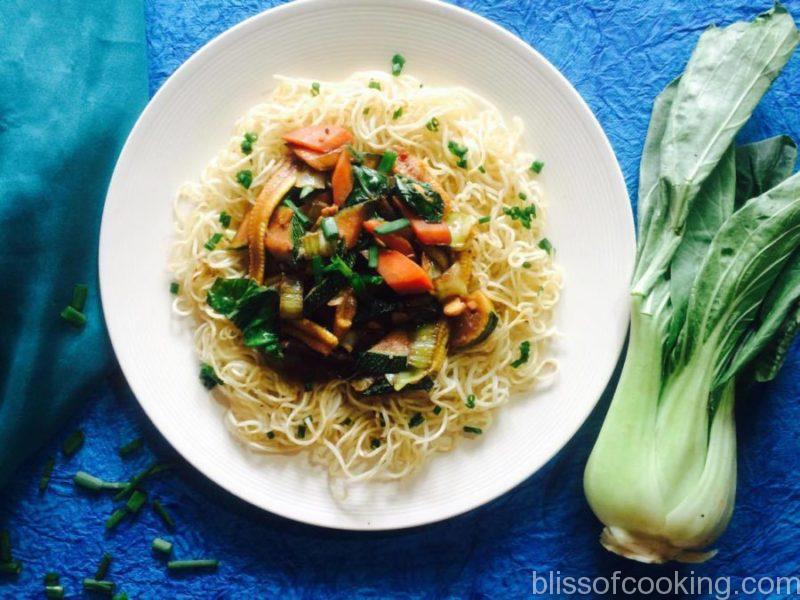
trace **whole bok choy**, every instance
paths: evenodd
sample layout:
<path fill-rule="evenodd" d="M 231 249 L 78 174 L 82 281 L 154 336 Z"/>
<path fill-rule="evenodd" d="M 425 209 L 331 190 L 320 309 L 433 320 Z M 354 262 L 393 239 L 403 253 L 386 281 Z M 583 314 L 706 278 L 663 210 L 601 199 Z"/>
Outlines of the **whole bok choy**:
<path fill-rule="evenodd" d="M 584 486 L 590 506 L 605 526 L 600 542 L 609 550 L 645 562 L 702 561 L 714 554 L 707 549 L 725 529 L 733 511 L 736 482 L 736 440 L 733 408 L 736 379 L 771 379 L 778 370 L 800 320 L 800 175 L 791 176 L 797 156 L 795 144 L 784 136 L 735 149 L 734 138 L 797 45 L 799 34 L 792 18 L 780 4 L 750 22 L 704 31 L 685 69 L 656 99 L 641 162 L 638 211 L 637 261 L 631 288 L 631 330 L 623 371 L 607 415 L 585 471 Z"/>

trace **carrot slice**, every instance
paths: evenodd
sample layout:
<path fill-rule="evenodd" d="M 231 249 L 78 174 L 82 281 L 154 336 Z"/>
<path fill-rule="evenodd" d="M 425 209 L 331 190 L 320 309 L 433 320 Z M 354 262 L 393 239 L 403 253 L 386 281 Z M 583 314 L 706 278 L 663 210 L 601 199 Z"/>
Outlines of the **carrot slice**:
<path fill-rule="evenodd" d="M 297 177 L 297 167 L 289 160 L 284 160 L 264 185 L 251 211 L 248 224 L 249 262 L 248 275 L 259 284 L 263 283 L 264 270 L 266 263 L 266 250 L 264 242 L 266 232 L 272 214 L 279 203 L 295 184 Z"/>
<path fill-rule="evenodd" d="M 380 251 L 377 270 L 381 276 L 392 289 L 399 294 L 416 294 L 431 291 L 433 287 L 433 283 L 427 274 L 419 265 L 396 250 L 386 249 Z"/>
<path fill-rule="evenodd" d="M 352 140 L 352 136 L 350 132 L 343 128 L 336 125 L 324 125 L 313 126 L 302 128 L 283 135 L 284 142 L 319 152 L 328 152 L 338 148 Z"/>
<path fill-rule="evenodd" d="M 352 168 L 351 166 L 349 153 L 345 148 L 341 153 L 332 175 L 331 181 L 334 205 L 341 206 L 353 190 L 353 184 Z"/>
<path fill-rule="evenodd" d="M 328 171 L 333 169 L 336 165 L 341 153 L 339 149 L 328 152 L 319 152 L 300 147 L 289 145 L 290 150 L 301 160 L 307 164 L 313 169 L 321 171 Z"/>
<path fill-rule="evenodd" d="M 452 240 L 451 233 L 445 222 L 437 223 L 430 223 L 417 217 L 406 207 L 402 205 L 400 206 L 402 214 L 411 222 L 411 228 L 414 233 L 416 238 L 423 244 L 428 245 L 449 245 Z"/>
<path fill-rule="evenodd" d="M 285 206 L 279 206 L 274 212 L 269 222 L 264 241 L 267 251 L 274 257 L 279 260 L 289 260 L 292 256 L 293 247 L 291 222 L 294 215 L 293 210 Z"/>
<path fill-rule="evenodd" d="M 346 249 L 352 249 L 356 244 L 358 240 L 366 214 L 367 208 L 366 204 L 362 204 L 357 205 L 345 208 L 337 212 L 334 217 L 340 235 L 344 243 Z"/>
<path fill-rule="evenodd" d="M 371 219 L 364 222 L 364 229 L 373 234 L 376 239 L 381 241 L 387 247 L 397 251 L 406 256 L 413 257 L 415 254 L 414 249 L 410 242 L 400 234 L 388 234 L 380 235 L 375 233 L 376 228 L 384 222 L 379 219 Z"/>

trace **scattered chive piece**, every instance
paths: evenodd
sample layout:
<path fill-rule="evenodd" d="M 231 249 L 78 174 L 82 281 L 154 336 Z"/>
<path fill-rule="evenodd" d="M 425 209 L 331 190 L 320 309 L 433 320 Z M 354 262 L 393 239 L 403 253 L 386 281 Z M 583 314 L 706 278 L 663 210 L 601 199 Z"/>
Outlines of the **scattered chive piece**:
<path fill-rule="evenodd" d="M 313 82 L 311 85 L 310 91 L 311 95 L 315 97 L 319 95 L 320 91 L 320 83 L 318 82 Z"/>
<path fill-rule="evenodd" d="M 75 484 L 79 486 L 92 491 L 107 490 L 113 490 L 124 489 L 127 485 L 126 483 L 114 482 L 107 482 L 83 471 L 78 471 L 73 478 Z"/>
<path fill-rule="evenodd" d="M 215 233 L 205 242 L 204 247 L 209 251 L 213 251 L 216 247 L 219 242 L 223 239 L 223 234 L 219 232 Z"/>
<path fill-rule="evenodd" d="M 338 227 L 334 218 L 332 216 L 323 218 L 320 226 L 325 239 L 330 241 L 339 238 L 339 232 Z"/>
<path fill-rule="evenodd" d="M 380 163 L 378 167 L 378 171 L 386 174 L 390 173 L 396 161 L 397 157 L 397 153 L 393 151 L 388 151 L 383 154 Z"/>
<path fill-rule="evenodd" d="M 65 456 L 71 456 L 81 448 L 84 442 L 85 436 L 81 430 L 76 430 L 68 436 L 62 445 L 62 451 Z"/>
<path fill-rule="evenodd" d="M 268 439 L 273 439 L 275 438 L 275 434 L 274 431 L 268 431 L 266 435 Z"/>
<path fill-rule="evenodd" d="M 195 560 L 181 560 L 169 561 L 167 564 L 168 569 L 175 570 L 182 570 L 204 568 L 217 568 L 219 564 L 219 561 L 215 559 L 199 559 Z"/>
<path fill-rule="evenodd" d="M 404 111 L 403 107 L 399 107 L 398 109 L 393 112 L 393 117 L 392 115 L 393 120 L 395 120 L 401 117 Z"/>
<path fill-rule="evenodd" d="M 480 172 L 485 174 L 486 172 L 485 167 L 482 165 L 481 164 L 478 168 L 478 169 Z"/>
<path fill-rule="evenodd" d="M 151 546 L 153 550 L 164 555 L 168 556 L 172 553 L 173 544 L 168 541 L 158 537 L 156 537 L 153 541 Z"/>
<path fill-rule="evenodd" d="M 172 281 L 170 285 L 170 293 L 174 295 L 178 294 L 180 290 L 180 285 L 176 282 Z"/>
<path fill-rule="evenodd" d="M 111 554 L 105 552 L 102 557 L 101 561 L 96 571 L 94 578 L 96 580 L 102 580 L 105 576 L 111 563 L 112 558 Z"/>
<path fill-rule="evenodd" d="M 372 89 L 381 90 L 381 84 L 373 79 L 372 78 L 369 82 L 368 87 Z"/>
<path fill-rule="evenodd" d="M 223 210 L 220 214 L 219 217 L 219 221 L 223 227 L 227 228 L 230 226 L 231 220 L 231 216 L 227 212 Z"/>
<path fill-rule="evenodd" d="M 399 76 L 401 73 L 406 62 L 403 56 L 399 54 L 395 54 L 392 58 L 392 72 L 393 76 Z"/>
<path fill-rule="evenodd" d="M 86 318 L 85 315 L 71 306 L 65 307 L 60 314 L 61 318 L 71 324 L 79 328 L 84 326 L 86 322 Z"/>
<path fill-rule="evenodd" d="M 8 530 L 3 530 L 0 534 L 0 562 L 6 563 L 12 561 L 13 556 L 12 556 L 10 536 Z"/>
<path fill-rule="evenodd" d="M 433 414 L 435 415 L 439 415 L 442 411 L 442 407 L 438 405 L 436 405 L 433 410 Z"/>
<path fill-rule="evenodd" d="M 128 499 L 126 503 L 126 508 L 132 513 L 137 513 L 146 502 L 147 494 L 139 490 L 134 490 L 130 497 Z"/>
<path fill-rule="evenodd" d="M 124 508 L 117 508 L 109 517 L 105 523 L 105 528 L 108 530 L 114 529 L 121 521 L 127 514 L 128 511 Z"/>
<path fill-rule="evenodd" d="M 83 582 L 83 589 L 87 591 L 92 591 L 101 592 L 110 595 L 112 594 L 115 586 L 114 582 L 108 581 L 98 580 L 90 578 L 86 578 Z"/>
<path fill-rule="evenodd" d="M 88 294 L 88 286 L 85 284 L 76 284 L 73 289 L 73 296 L 70 305 L 79 312 L 83 311 Z"/>
<path fill-rule="evenodd" d="M 129 600 L 128 596 L 125 592 L 121 592 L 116 594 L 115 594 L 112 599 L 113 600 Z"/>
<path fill-rule="evenodd" d="M 514 220 L 518 220 L 525 229 L 530 229 L 532 219 L 536 217 L 536 209 L 535 205 L 529 205 L 522 208 L 518 206 L 511 208 L 503 208 L 504 214 L 510 217 Z"/>
<path fill-rule="evenodd" d="M 381 442 L 380 439 L 374 438 L 371 441 L 371 447 L 374 449 L 376 449 L 380 447 L 381 446 Z"/>
<path fill-rule="evenodd" d="M 54 467 L 55 463 L 55 459 L 52 457 L 50 457 L 45 464 L 45 466 L 41 478 L 39 482 L 39 491 L 44 492 L 49 484 Z"/>
<path fill-rule="evenodd" d="M 213 389 L 216 385 L 224 383 L 216 374 L 212 366 L 206 363 L 201 363 L 199 378 L 206 389 Z"/>
<path fill-rule="evenodd" d="M 296 216 L 304 226 L 309 223 L 309 219 L 291 199 L 287 198 L 283 200 L 283 204 L 292 210 Z M 303 188 L 304 191 L 307 188 Z"/>
<path fill-rule="evenodd" d="M 373 269 L 377 268 L 378 260 L 378 256 L 379 252 L 378 247 L 373 245 L 368 250 L 368 266 Z"/>
<path fill-rule="evenodd" d="M 120 457 L 125 458 L 142 448 L 143 444 L 143 439 L 139 437 L 132 440 L 125 444 L 119 448 L 118 453 Z"/>
<path fill-rule="evenodd" d="M 298 196 L 300 200 L 302 200 L 312 193 L 316 188 L 310 186 L 304 186 L 301 188 Z M 288 199 L 284 202 L 288 202 Z M 302 215 L 305 217 L 305 214 Z"/>
<path fill-rule="evenodd" d="M 424 417 L 421 413 L 417 412 L 410 419 L 408 424 L 410 428 L 415 427 L 423 423 Z"/>
<path fill-rule="evenodd" d="M 375 228 L 375 233 L 382 235 L 396 232 L 404 229 L 410 226 L 410 221 L 405 218 L 400 218 L 395 220 L 383 223 Z"/>
<path fill-rule="evenodd" d="M 248 132 L 244 134 L 244 138 L 240 145 L 241 149 L 244 154 L 250 154 L 252 151 L 252 145 L 258 138 L 257 134 Z"/>
<path fill-rule="evenodd" d="M 463 431 L 467 433 L 477 434 L 478 435 L 482 434 L 482 429 L 477 427 L 469 426 L 463 426 Z"/>
<path fill-rule="evenodd" d="M 483 224 L 487 223 L 491 220 L 491 216 L 486 216 L 479 218 L 478 221 L 479 224 Z"/>
<path fill-rule="evenodd" d="M 44 575 L 44 583 L 48 586 L 52 586 L 59 585 L 60 581 L 60 577 L 59 573 L 55 572 L 49 572 Z"/>
<path fill-rule="evenodd" d="M 348 426 L 352 424 L 352 420 L 350 417 L 346 417 L 341 423 L 341 425 L 346 426 Z"/>
<path fill-rule="evenodd" d="M 125 484 L 117 495 L 113 497 L 114 502 L 119 502 L 131 494 L 136 487 L 146 478 L 171 468 L 169 465 L 154 463 L 146 469 L 136 474 Z"/>
<path fill-rule="evenodd" d="M 304 425 L 299 425 L 297 431 L 297 437 L 301 439 L 305 438 L 306 430 L 306 426 Z"/>
<path fill-rule="evenodd" d="M 467 407 L 471 409 L 475 408 L 476 398 L 477 397 L 473 394 L 468 394 L 467 398 L 465 403 Z"/>
<path fill-rule="evenodd" d="M 0 562 L 0 573 L 7 574 L 17 575 L 21 572 L 22 568 L 22 563 L 19 561 L 15 561 L 11 560 L 6 562 Z"/>
<path fill-rule="evenodd" d="M 524 192 L 520 192 L 518 195 L 519 199 L 524 201 L 527 200 L 527 196 Z"/>
<path fill-rule="evenodd" d="M 64 587 L 59 585 L 49 585 L 45 586 L 45 597 L 51 599 L 57 599 L 64 598 Z"/>
<path fill-rule="evenodd" d="M 530 166 L 530 170 L 538 174 L 539 173 L 541 172 L 544 166 L 544 162 L 536 160 L 536 161 L 532 162 Z"/>
<path fill-rule="evenodd" d="M 253 175 L 251 170 L 242 170 L 236 173 L 236 178 L 237 182 L 242 185 L 245 189 L 249 189 L 253 179 Z"/>
<path fill-rule="evenodd" d="M 434 117 L 433 117 L 426 123 L 426 127 L 429 131 L 434 132 L 438 131 L 439 126 L 439 122 L 438 118 Z"/>
<path fill-rule="evenodd" d="M 365 107 L 363 111 L 363 113 L 365 116 L 369 114 L 370 109 L 369 107 Z"/>
<path fill-rule="evenodd" d="M 468 148 L 465 146 L 461 146 L 457 143 L 452 140 L 448 142 L 448 148 L 450 152 L 458 158 L 457 162 L 457 166 L 461 168 L 466 168 L 467 166 L 466 154 L 468 153 Z"/>
<path fill-rule="evenodd" d="M 551 243 L 547 238 L 543 238 L 538 244 L 538 248 L 545 250 L 548 254 L 552 254 L 553 248 L 552 244 Z"/>
<path fill-rule="evenodd" d="M 158 499 L 152 500 L 152 507 L 154 511 L 162 520 L 169 530 L 174 530 L 174 522 L 170 515 L 168 514 L 163 506 Z"/>
<path fill-rule="evenodd" d="M 531 267 L 531 263 L 527 261 L 526 261 L 522 263 L 523 268 L 527 268 L 526 269 Z"/>
<path fill-rule="evenodd" d="M 520 353 L 520 357 L 511 363 L 512 368 L 517 368 L 528 361 L 530 352 L 530 341 L 524 341 L 520 343 L 519 349 Z"/>
<path fill-rule="evenodd" d="M 386 421 L 384 416 L 383 413 L 380 413 L 379 416 L 379 422 L 381 427 L 385 427 L 386 425 Z"/>

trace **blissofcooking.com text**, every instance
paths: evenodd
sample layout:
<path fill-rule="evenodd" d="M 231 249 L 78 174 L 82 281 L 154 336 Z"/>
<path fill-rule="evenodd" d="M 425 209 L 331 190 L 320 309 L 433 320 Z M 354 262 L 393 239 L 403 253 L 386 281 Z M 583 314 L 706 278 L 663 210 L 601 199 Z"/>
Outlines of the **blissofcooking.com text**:
<path fill-rule="evenodd" d="M 686 596 L 712 597 L 718 600 L 727 600 L 734 597 L 800 596 L 800 575 L 767 577 L 714 577 L 697 575 L 694 571 L 684 572 L 675 571 L 672 575 L 663 575 L 655 577 L 641 576 L 635 577 L 626 575 L 621 571 L 616 571 L 609 576 L 590 577 L 565 575 L 560 571 L 537 572 L 532 571 L 532 595 L 550 597 L 559 596 L 642 596 L 653 595 L 657 596 L 679 594 Z"/>

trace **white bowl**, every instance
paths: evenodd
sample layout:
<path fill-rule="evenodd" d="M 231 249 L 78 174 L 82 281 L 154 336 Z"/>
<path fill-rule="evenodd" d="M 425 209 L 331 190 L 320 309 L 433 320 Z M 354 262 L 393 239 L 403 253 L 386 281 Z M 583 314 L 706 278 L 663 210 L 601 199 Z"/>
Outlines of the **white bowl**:
<path fill-rule="evenodd" d="M 493 500 L 536 472 L 570 439 L 592 410 L 611 376 L 624 340 L 628 316 L 627 288 L 634 259 L 633 220 L 624 182 L 609 142 L 585 102 L 554 67 L 521 40 L 485 19 L 453 6 L 428 0 L 301 0 L 261 13 L 212 40 L 175 72 L 154 97 L 132 130 L 116 167 L 105 204 L 100 241 L 99 271 L 105 318 L 118 361 L 138 401 L 158 429 L 189 462 L 217 484 L 254 505 L 297 521 L 343 529 L 387 529 L 421 525 L 456 515 Z M 275 73 L 335 81 L 363 69 L 388 69 L 394 52 L 405 55 L 407 71 L 427 83 L 466 86 L 492 100 L 508 117 L 519 115 L 525 122 L 530 150 L 547 162 L 540 178 L 550 205 L 548 231 L 565 274 L 565 287 L 556 317 L 561 336 L 553 350 L 560 362 L 560 375 L 550 387 L 519 398 L 496 412 L 496 423 L 479 441 L 466 440 L 453 451 L 435 456 L 418 476 L 399 484 L 366 484 L 353 488 L 344 502 L 333 499 L 324 470 L 310 467 L 305 456 L 267 458 L 249 453 L 236 442 L 222 423 L 222 410 L 198 383 L 198 365 L 187 329 L 171 312 L 170 277 L 165 267 L 172 230 L 172 202 L 180 183 L 197 178 L 205 165 L 227 141 L 237 118 L 271 91 Z"/>

